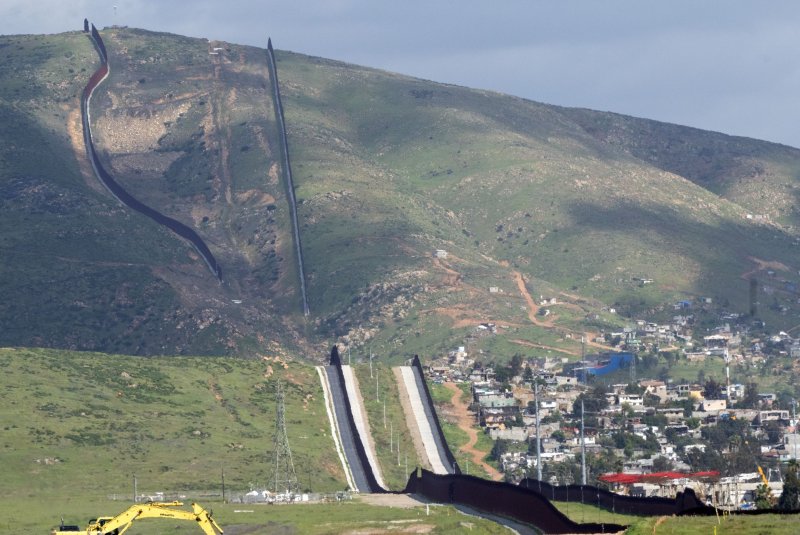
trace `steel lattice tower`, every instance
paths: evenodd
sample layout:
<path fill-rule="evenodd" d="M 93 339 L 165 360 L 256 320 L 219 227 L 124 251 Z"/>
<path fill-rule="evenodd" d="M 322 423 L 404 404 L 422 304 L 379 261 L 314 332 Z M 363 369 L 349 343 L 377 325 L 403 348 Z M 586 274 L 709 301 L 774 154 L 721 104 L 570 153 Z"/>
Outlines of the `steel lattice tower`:
<path fill-rule="evenodd" d="M 288 493 L 298 493 L 299 487 L 293 461 L 286 430 L 284 395 L 282 383 L 278 382 L 276 385 L 276 420 L 274 442 L 273 446 L 274 450 L 274 464 L 275 468 L 274 481 L 274 492 L 277 494 L 285 492 Z"/>

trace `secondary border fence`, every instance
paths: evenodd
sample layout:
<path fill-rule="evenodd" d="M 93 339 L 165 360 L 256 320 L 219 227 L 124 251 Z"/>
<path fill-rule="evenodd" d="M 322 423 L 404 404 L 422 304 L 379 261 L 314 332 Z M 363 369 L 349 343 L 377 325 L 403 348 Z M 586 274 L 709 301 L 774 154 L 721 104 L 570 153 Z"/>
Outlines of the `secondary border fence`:
<path fill-rule="evenodd" d="M 97 51 L 101 62 L 100 67 L 93 73 L 84 89 L 81 100 L 81 110 L 84 140 L 88 156 L 97 177 L 115 198 L 124 205 L 144 215 L 170 230 L 190 243 L 205 261 L 212 274 L 221 282 L 222 278 L 221 269 L 207 245 L 195 231 L 186 225 L 157 211 L 141 202 L 130 194 L 118 183 L 114 179 L 102 165 L 95 149 L 91 133 L 90 116 L 90 103 L 93 92 L 96 88 L 108 75 L 110 71 L 106 48 L 102 39 L 94 24 L 91 24 L 91 31 L 87 32 Z M 84 19 L 84 32 L 89 27 L 88 20 Z"/>
<path fill-rule="evenodd" d="M 297 206 L 289 155 L 288 140 L 277 72 L 277 66 L 271 41 L 268 37 L 267 57 L 276 119 L 279 132 L 280 150 L 282 158 L 282 166 L 285 187 L 289 204 L 290 214 L 298 266 L 303 312 L 306 317 L 310 312 L 307 298 L 303 257 L 297 213 Z"/>
<path fill-rule="evenodd" d="M 432 397 L 429 390 L 419 356 L 415 355 L 412 361 L 412 367 L 420 380 L 424 392 L 426 407 L 426 415 L 431 414 L 430 418 L 438 435 L 436 439 L 438 449 L 443 452 L 448 462 L 447 467 L 449 473 L 461 474 L 460 468 L 456 460 L 447 444 L 444 433 L 437 415 Z"/>
<path fill-rule="evenodd" d="M 355 451 L 368 483 L 369 489 L 362 489 L 374 493 L 384 493 L 389 492 L 378 484 L 377 480 L 373 472 L 366 453 L 363 441 L 357 429 L 353 415 L 352 407 L 345 388 L 345 381 L 343 372 L 341 359 L 338 352 L 338 348 L 334 346 L 331 351 L 330 361 L 330 365 L 335 368 L 336 375 L 338 379 L 337 385 L 331 384 L 331 388 L 339 388 L 343 391 L 341 397 L 346 407 L 347 422 L 339 422 L 340 428 L 343 424 L 349 426 L 350 432 L 354 438 Z"/>

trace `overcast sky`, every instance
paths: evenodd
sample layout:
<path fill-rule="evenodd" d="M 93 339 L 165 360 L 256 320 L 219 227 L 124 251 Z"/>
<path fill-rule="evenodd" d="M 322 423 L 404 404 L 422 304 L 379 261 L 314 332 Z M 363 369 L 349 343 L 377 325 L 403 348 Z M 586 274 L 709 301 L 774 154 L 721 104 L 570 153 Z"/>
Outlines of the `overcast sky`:
<path fill-rule="evenodd" d="M 269 35 L 275 47 L 379 68 L 436 81 L 499 91 L 546 103 L 610 111 L 800 146 L 800 2 L 795 0 L 744 1 L 736 0 L 549 0 L 439 1 L 309 0 L 0 0 L 0 34 L 51 33 L 79 29 L 85 16 L 99 28 L 117 24 L 265 47 Z"/>

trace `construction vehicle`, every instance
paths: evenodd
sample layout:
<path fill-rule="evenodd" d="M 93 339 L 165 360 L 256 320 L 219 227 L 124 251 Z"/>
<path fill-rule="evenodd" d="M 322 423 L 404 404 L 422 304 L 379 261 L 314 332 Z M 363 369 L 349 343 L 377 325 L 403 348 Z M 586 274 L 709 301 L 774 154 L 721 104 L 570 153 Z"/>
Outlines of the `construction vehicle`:
<path fill-rule="evenodd" d="M 51 531 L 51 535 L 122 535 L 131 527 L 134 521 L 146 518 L 163 518 L 192 521 L 196 522 L 206 535 L 223 535 L 223 530 L 213 519 L 211 514 L 196 503 L 191 504 L 192 512 L 180 508 L 184 503 L 175 501 L 173 502 L 149 502 L 141 504 L 136 504 L 114 517 L 101 517 L 90 520 L 87 528 L 83 531 L 77 526 L 68 526 L 63 524 Z"/>

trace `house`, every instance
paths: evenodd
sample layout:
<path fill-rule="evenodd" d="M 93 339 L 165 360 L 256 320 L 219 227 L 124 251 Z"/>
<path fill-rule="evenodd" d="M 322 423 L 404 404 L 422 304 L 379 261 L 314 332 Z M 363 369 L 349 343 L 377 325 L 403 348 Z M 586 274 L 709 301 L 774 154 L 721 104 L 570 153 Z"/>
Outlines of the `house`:
<path fill-rule="evenodd" d="M 513 407 L 517 407 L 517 400 L 512 396 L 508 396 L 504 394 L 486 393 L 488 394 L 478 395 L 478 402 L 482 408 L 490 408 Z"/>
<path fill-rule="evenodd" d="M 639 385 L 645 389 L 645 393 L 659 398 L 660 402 L 666 401 L 667 397 L 667 389 L 666 385 L 664 381 L 656 380 L 639 381 Z"/>
<path fill-rule="evenodd" d="M 644 407 L 644 401 L 642 395 L 626 394 L 621 394 L 617 396 L 617 404 L 620 405 L 627 404 L 633 407 Z"/>
<path fill-rule="evenodd" d="M 506 440 L 510 440 L 518 442 L 525 442 L 528 438 L 528 433 L 525 427 L 512 427 L 514 426 L 503 429 L 490 429 L 489 434 L 493 441 L 499 439 Z"/>
<path fill-rule="evenodd" d="M 772 421 L 789 421 L 790 418 L 788 410 L 770 410 L 766 411 L 758 411 L 758 415 L 756 418 L 756 422 L 758 425 L 762 425 L 767 422 Z"/>
<path fill-rule="evenodd" d="M 727 400 L 723 399 L 706 399 L 701 404 L 702 408 L 701 410 L 705 412 L 710 412 L 723 411 L 727 409 Z"/>
<path fill-rule="evenodd" d="M 440 259 L 446 259 L 448 255 L 447 251 L 442 249 L 437 249 L 434 253 L 434 257 Z"/>

